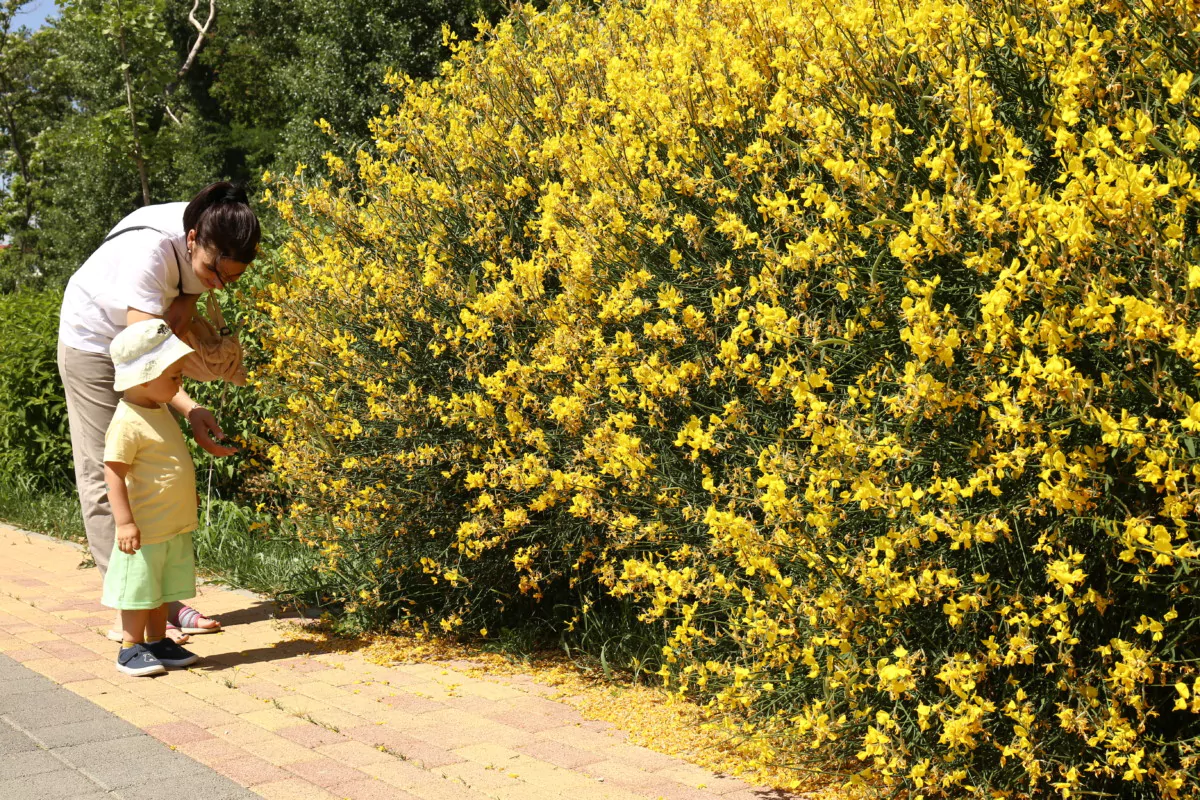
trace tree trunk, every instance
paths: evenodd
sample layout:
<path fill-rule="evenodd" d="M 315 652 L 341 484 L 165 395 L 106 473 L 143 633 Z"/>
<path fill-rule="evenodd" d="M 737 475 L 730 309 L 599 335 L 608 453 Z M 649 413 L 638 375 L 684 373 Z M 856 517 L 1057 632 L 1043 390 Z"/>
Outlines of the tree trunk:
<path fill-rule="evenodd" d="M 208 17 L 202 25 L 195 15 L 201 0 L 194 0 L 193 6 L 189 15 L 189 21 L 198 33 L 197 39 L 191 48 L 184 62 L 178 70 L 174 80 L 164 88 L 164 102 L 166 114 L 177 125 L 183 125 L 180 117 L 174 113 L 171 107 L 171 99 L 180 82 L 187 74 L 195 62 L 197 56 L 204 44 L 217 12 L 217 0 L 209 0 Z"/>
<path fill-rule="evenodd" d="M 142 192 L 143 205 L 149 205 L 151 201 L 146 163 L 141 150 L 139 133 L 131 79 L 128 61 L 123 18 L 120 0 L 116 1 L 118 19 L 118 41 L 129 115 L 133 140 L 133 153 L 138 169 Z"/>

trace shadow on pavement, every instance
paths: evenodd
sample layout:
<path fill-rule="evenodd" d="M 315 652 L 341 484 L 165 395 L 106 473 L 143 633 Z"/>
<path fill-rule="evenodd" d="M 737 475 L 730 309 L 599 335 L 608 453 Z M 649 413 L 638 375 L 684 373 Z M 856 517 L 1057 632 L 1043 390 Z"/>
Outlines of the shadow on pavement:
<path fill-rule="evenodd" d="M 313 637 L 273 643 L 269 646 L 239 651 L 221 652 L 207 655 L 191 669 L 203 672 L 217 672 L 258 663 L 283 661 L 333 653 L 351 653 L 363 649 L 368 643 L 364 640 L 343 638 L 320 630 L 312 630 Z M 234 614 L 219 616 L 223 624 Z M 221 641 L 214 637 L 213 642 Z M 288 617 L 296 620 L 300 617 Z"/>
<path fill-rule="evenodd" d="M 272 619 L 302 619 L 300 615 L 294 612 L 281 612 L 280 606 L 273 601 L 261 600 L 247 607 L 227 612 L 214 614 L 213 618 L 220 622 L 223 628 L 232 626 L 266 621 Z"/>

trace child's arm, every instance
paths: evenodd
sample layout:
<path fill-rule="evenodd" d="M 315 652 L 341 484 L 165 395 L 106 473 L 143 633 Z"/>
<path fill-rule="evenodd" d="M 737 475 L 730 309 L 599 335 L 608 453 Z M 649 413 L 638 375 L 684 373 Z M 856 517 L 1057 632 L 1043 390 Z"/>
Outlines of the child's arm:
<path fill-rule="evenodd" d="M 105 461 L 105 476 L 110 504 L 116 526 L 116 544 L 123 553 L 132 554 L 141 548 L 140 531 L 134 521 L 129 501 L 125 479 L 130 465 L 119 462 Z"/>

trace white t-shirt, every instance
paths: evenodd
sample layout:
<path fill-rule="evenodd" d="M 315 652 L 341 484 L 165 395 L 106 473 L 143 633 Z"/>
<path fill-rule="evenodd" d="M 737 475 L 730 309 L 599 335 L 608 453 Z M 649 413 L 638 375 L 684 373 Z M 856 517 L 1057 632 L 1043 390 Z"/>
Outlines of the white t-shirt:
<path fill-rule="evenodd" d="M 66 288 L 60 313 L 59 340 L 67 346 L 78 350 L 107 354 L 112 340 L 126 325 L 127 308 L 161 316 L 180 292 L 182 275 L 182 290 L 189 294 L 201 294 L 205 289 L 190 267 L 183 220 L 186 203 L 180 202 L 147 206 L 134 211 L 119 222 L 109 234 L 141 225 L 155 229 L 126 232 L 102 244 L 72 276 Z"/>

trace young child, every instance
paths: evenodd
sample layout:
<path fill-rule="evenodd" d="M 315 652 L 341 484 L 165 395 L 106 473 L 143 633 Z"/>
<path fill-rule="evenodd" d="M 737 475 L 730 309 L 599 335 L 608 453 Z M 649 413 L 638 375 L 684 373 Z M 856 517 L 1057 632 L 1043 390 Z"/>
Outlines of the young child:
<path fill-rule="evenodd" d="M 132 677 L 163 674 L 166 667 L 182 667 L 195 663 L 199 657 L 165 637 L 169 602 L 195 597 L 195 575 L 192 535 L 198 524 L 195 471 L 183 435 L 166 404 L 177 392 L 182 384 L 183 358 L 193 352 L 162 320 L 147 320 L 130 325 L 113 339 L 109 351 L 115 367 L 114 389 L 124 393 L 107 430 L 104 453 L 106 483 L 116 527 L 116 543 L 104 582 L 102 604 L 120 611 L 123 640 L 117 659 L 117 670 Z"/>

